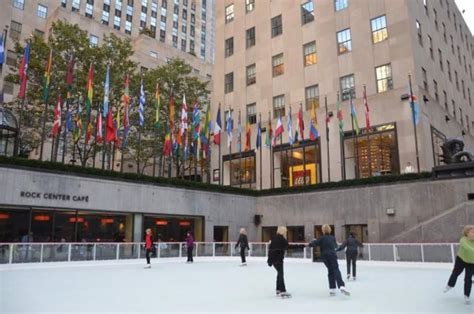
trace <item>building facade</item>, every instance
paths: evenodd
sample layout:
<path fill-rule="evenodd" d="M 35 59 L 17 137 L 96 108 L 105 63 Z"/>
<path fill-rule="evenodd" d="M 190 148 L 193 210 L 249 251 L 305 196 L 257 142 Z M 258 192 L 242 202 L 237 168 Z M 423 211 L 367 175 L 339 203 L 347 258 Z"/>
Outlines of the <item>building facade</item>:
<path fill-rule="evenodd" d="M 213 149 L 212 167 L 214 183 L 255 188 L 282 187 L 415 171 L 429 171 L 441 162 L 441 145 L 447 137 L 460 137 L 465 141 L 465 150 L 474 151 L 474 111 L 472 105 L 474 95 L 473 72 L 474 43 L 472 35 L 453 0 L 428 1 L 332 0 L 312 1 L 226 0 L 216 2 L 216 55 L 213 79 L 212 109 L 214 118 L 221 103 L 222 135 L 221 150 Z M 257 125 L 261 121 L 263 143 L 269 130 L 269 120 L 275 133 L 278 117 L 282 119 L 284 132 L 281 140 L 277 140 L 272 149 L 256 147 Z M 409 74 L 411 74 L 412 90 L 415 97 L 416 142 L 409 92 Z M 226 130 L 229 110 L 233 119 L 232 144 L 227 146 L 228 138 Z M 318 136 L 313 141 L 309 134 L 315 106 Z M 292 116 L 292 138 L 299 132 L 298 140 L 290 145 L 288 116 Z M 305 127 L 303 137 L 299 128 L 298 113 L 301 108 Z M 369 109 L 370 127 L 366 127 L 364 91 Z M 247 123 L 251 131 L 250 147 L 245 148 Z M 241 127 L 241 145 L 238 149 L 239 116 Z M 357 116 L 359 131 L 352 118 L 352 111 Z M 337 100 L 339 96 L 341 110 L 338 115 Z M 343 125 L 338 125 L 342 115 Z"/>

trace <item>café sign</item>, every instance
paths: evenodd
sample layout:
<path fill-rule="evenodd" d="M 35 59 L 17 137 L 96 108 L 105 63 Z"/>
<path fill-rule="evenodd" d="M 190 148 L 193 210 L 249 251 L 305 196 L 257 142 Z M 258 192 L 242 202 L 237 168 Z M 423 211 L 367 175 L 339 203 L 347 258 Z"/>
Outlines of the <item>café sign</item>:
<path fill-rule="evenodd" d="M 40 199 L 52 201 L 62 201 L 83 202 L 88 203 L 89 199 L 89 196 L 85 195 L 74 195 L 57 193 L 47 192 L 43 193 L 31 191 L 20 191 L 20 197 L 24 198 L 33 199 Z"/>

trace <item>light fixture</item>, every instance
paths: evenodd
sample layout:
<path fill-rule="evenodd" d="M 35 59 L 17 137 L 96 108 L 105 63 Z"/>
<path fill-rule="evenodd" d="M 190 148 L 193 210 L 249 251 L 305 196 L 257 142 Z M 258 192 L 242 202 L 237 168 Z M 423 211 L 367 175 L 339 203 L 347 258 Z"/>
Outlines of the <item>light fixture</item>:
<path fill-rule="evenodd" d="M 450 121 L 450 117 L 447 115 L 445 115 L 445 121 L 448 122 Z"/>
<path fill-rule="evenodd" d="M 425 95 L 423 95 L 423 100 L 425 103 L 429 102 L 429 100 L 427 96 Z"/>
<path fill-rule="evenodd" d="M 466 134 L 466 133 L 463 129 L 462 131 L 462 136 L 465 136 Z"/>

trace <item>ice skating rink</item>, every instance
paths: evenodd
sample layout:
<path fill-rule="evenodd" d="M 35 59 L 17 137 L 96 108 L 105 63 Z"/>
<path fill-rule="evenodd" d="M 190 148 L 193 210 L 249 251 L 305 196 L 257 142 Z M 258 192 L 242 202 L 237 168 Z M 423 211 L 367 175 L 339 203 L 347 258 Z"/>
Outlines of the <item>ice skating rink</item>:
<path fill-rule="evenodd" d="M 239 267 L 239 258 L 196 258 L 194 264 L 186 264 L 184 259 L 168 259 L 152 260 L 152 269 L 143 269 L 144 261 L 88 262 L 2 265 L 0 269 L 0 313 L 101 313 L 146 312 L 153 313 L 176 312 L 310 312 L 326 313 L 335 312 L 351 313 L 355 312 L 372 313 L 474 313 L 474 304 L 464 305 L 462 289 L 464 273 L 459 278 L 456 287 L 446 294 L 442 292 L 451 270 L 451 264 L 438 264 L 358 262 L 358 281 L 345 281 L 352 296 L 346 297 L 339 294 L 334 297 L 329 297 L 326 270 L 323 264 L 302 260 L 285 259 L 285 278 L 287 290 L 293 294 L 292 299 L 280 299 L 275 296 L 276 270 L 267 266 L 263 258 L 249 258 L 247 267 Z M 340 268 L 345 275 L 345 261 L 340 261 Z"/>

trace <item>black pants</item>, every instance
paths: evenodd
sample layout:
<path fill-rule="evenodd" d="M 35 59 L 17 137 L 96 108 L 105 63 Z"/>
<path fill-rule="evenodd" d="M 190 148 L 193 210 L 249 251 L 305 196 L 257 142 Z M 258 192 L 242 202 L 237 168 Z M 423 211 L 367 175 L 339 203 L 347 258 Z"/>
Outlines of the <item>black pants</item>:
<path fill-rule="evenodd" d="M 193 262 L 193 247 L 188 247 L 187 250 L 187 262 Z"/>
<path fill-rule="evenodd" d="M 357 254 L 356 254 L 350 253 L 352 254 L 346 254 L 347 271 L 347 275 L 350 275 L 351 273 L 351 263 L 352 265 L 352 276 L 355 277 L 356 277 L 356 268 Z"/>
<path fill-rule="evenodd" d="M 336 283 L 338 288 L 345 286 L 345 284 L 343 280 L 342 279 L 340 271 L 338 265 L 337 257 L 334 253 L 334 255 L 327 256 L 323 256 L 322 259 L 324 263 L 328 270 L 328 277 L 329 285 L 330 289 L 335 289 L 336 287 Z"/>
<path fill-rule="evenodd" d="M 150 257 L 152 253 L 152 250 L 150 249 L 146 249 L 146 258 L 147 264 L 150 264 Z"/>
<path fill-rule="evenodd" d="M 453 287 L 455 286 L 457 279 L 457 278 L 463 271 L 464 270 L 465 271 L 464 286 L 464 295 L 469 297 L 470 295 L 472 284 L 472 277 L 474 274 L 474 264 L 466 263 L 458 256 L 457 256 L 455 261 L 454 268 L 448 282 L 448 286 Z"/>
<path fill-rule="evenodd" d="M 284 280 L 284 272 L 283 261 L 272 265 L 274 266 L 274 267 L 277 271 L 276 290 L 282 292 L 286 292 L 286 290 Z"/>
<path fill-rule="evenodd" d="M 241 247 L 240 250 L 240 254 L 242 263 L 246 263 L 245 248 L 246 247 Z"/>

